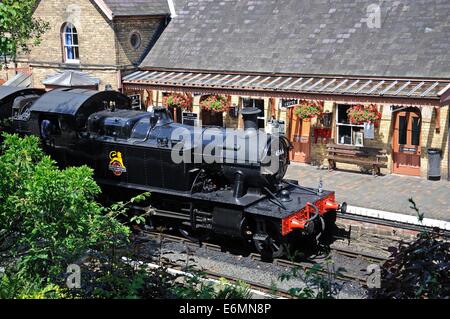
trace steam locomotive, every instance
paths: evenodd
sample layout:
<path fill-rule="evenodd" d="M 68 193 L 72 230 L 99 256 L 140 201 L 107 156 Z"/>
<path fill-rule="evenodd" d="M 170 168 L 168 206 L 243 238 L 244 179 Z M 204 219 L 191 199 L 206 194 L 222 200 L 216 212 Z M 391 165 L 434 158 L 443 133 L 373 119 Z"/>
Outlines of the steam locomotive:
<path fill-rule="evenodd" d="M 100 92 L 80 89 L 58 89 L 46 93 L 41 90 L 0 87 L 0 116 L 9 120 L 5 130 L 25 135 L 35 135 L 39 137 L 45 150 L 63 167 L 87 165 L 94 169 L 96 181 L 103 187 L 104 193 L 122 199 L 129 199 L 142 192 L 151 192 L 148 202 L 132 208 L 148 212 L 153 222 L 176 228 L 187 238 L 199 240 L 211 234 L 240 239 L 253 244 L 260 253 L 276 258 L 286 255 L 289 245 L 306 236 L 318 240 L 335 220 L 336 211 L 346 211 L 346 204 L 339 205 L 335 200 L 334 192 L 303 187 L 296 181 L 284 179 L 289 163 L 290 142 L 283 136 L 257 132 L 258 109 L 250 108 L 242 109 L 245 129 L 229 131 L 222 128 L 196 128 L 175 123 L 166 109 L 156 109 L 152 112 L 132 110 L 130 100 L 119 92 L 109 91 Z"/>

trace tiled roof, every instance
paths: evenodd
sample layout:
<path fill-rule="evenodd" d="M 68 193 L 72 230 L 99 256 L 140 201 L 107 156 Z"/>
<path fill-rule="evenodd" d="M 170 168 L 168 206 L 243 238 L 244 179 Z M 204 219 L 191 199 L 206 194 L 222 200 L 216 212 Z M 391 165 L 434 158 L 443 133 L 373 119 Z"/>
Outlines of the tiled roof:
<path fill-rule="evenodd" d="M 111 12 L 112 11 L 113 16 L 131 16 L 154 15 L 166 15 L 170 13 L 170 12 L 167 0 L 102 0 Z"/>
<path fill-rule="evenodd" d="M 175 8 L 178 16 L 173 19 L 155 46 L 142 63 L 141 68 L 217 71 L 346 76 L 401 77 L 450 79 L 450 0 L 399 0 L 393 1 L 369 0 L 176 0 Z M 369 17 L 368 12 L 375 9 L 374 3 L 380 6 L 380 28 L 376 20 Z"/>

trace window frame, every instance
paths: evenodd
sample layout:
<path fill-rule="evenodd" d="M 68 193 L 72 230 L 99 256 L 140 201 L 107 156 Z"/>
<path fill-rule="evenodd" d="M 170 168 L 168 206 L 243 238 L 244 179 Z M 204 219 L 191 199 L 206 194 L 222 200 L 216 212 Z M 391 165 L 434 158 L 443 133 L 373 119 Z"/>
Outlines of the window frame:
<path fill-rule="evenodd" d="M 78 30 L 73 23 L 68 22 L 63 24 L 62 29 L 61 35 L 62 45 L 63 57 L 64 63 L 73 64 L 80 64 L 80 56 L 79 35 Z M 73 49 L 73 52 L 75 59 L 69 59 L 69 48 Z M 67 41 L 67 35 L 71 35 L 72 42 L 70 45 Z M 71 30 L 70 33 L 66 31 L 69 26 Z"/>
<path fill-rule="evenodd" d="M 251 106 L 247 106 L 250 107 L 257 108 L 262 111 L 262 114 L 258 114 L 260 115 L 257 117 L 258 122 L 258 126 L 260 126 L 259 123 L 260 121 L 264 121 L 264 127 L 259 129 L 263 129 L 267 126 L 266 111 L 266 100 L 263 98 L 246 97 L 242 97 L 242 107 L 246 107 L 245 106 L 246 101 L 251 101 Z M 258 100 L 263 102 L 263 106 L 262 109 L 256 106 Z"/>
<path fill-rule="evenodd" d="M 356 147 L 362 147 L 355 144 L 355 141 L 353 137 L 354 135 L 355 128 L 362 129 L 363 136 L 363 140 L 365 139 L 364 132 L 364 125 L 359 125 L 348 123 L 340 123 L 339 121 L 340 109 L 343 107 L 352 107 L 352 105 L 346 104 L 336 104 L 336 128 L 337 126 L 336 133 L 336 144 L 341 145 L 346 145 Z M 345 143 L 341 143 L 340 138 L 340 132 L 342 127 L 349 127 L 350 129 L 350 135 L 351 143 L 349 144 Z M 357 131 L 360 132 L 360 130 Z"/>
<path fill-rule="evenodd" d="M 129 43 L 130 47 L 134 50 L 138 50 L 141 49 L 142 45 L 142 37 L 141 33 L 137 30 L 133 30 L 129 35 Z M 134 36 L 136 36 L 138 41 L 139 42 L 135 45 L 133 45 L 132 41 Z"/>

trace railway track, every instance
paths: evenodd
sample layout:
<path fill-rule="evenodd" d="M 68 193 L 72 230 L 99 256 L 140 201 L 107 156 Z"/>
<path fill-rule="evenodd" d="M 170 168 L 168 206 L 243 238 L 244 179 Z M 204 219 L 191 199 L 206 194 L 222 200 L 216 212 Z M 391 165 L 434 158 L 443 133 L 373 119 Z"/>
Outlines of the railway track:
<path fill-rule="evenodd" d="M 373 217 L 363 216 L 352 214 L 348 214 L 338 213 L 338 218 L 340 219 L 356 221 L 375 225 L 379 225 L 408 230 L 420 232 L 425 230 L 430 231 L 435 230 L 433 227 L 417 225 L 396 221 L 381 219 Z M 440 229 L 439 231 L 443 238 L 450 238 L 450 231 L 448 230 Z"/>
<path fill-rule="evenodd" d="M 248 286 L 250 290 L 261 292 L 267 297 L 284 299 L 287 298 L 292 298 L 292 297 L 289 291 L 275 287 L 271 287 L 263 284 L 250 281 L 246 280 L 245 282 Z M 209 270 L 202 270 L 201 273 L 203 278 L 207 280 L 212 280 L 220 283 L 224 278 L 228 284 L 238 284 L 243 280 L 234 276 L 220 274 Z M 163 266 L 183 272 L 187 271 L 179 264 L 169 261 L 163 261 Z"/>
<path fill-rule="evenodd" d="M 164 233 L 152 231 L 142 231 L 142 234 L 148 239 L 163 243 L 174 243 L 181 244 L 188 248 L 189 251 L 194 251 L 197 249 L 202 248 L 207 251 L 222 252 L 222 248 L 218 245 L 207 243 L 200 244 L 189 240 L 185 238 Z M 371 263 L 380 264 L 384 263 L 386 259 L 370 254 L 348 250 L 341 248 L 331 248 L 331 252 L 346 257 L 365 260 Z M 296 268 L 305 270 L 309 270 L 313 268 L 315 264 L 320 263 L 314 260 L 309 260 L 305 262 L 297 262 L 284 259 L 274 259 L 272 264 L 282 267 L 290 269 Z M 339 273 L 336 277 L 339 281 L 346 282 L 356 282 L 365 288 L 367 284 L 367 278 L 364 276 L 360 276 L 349 273 Z M 211 271 L 205 270 L 204 273 L 209 276 L 214 277 L 224 278 L 232 282 L 238 282 L 240 278 L 229 277 L 217 274 Z M 253 287 L 258 288 L 263 291 L 273 291 L 272 287 L 269 287 L 255 283 L 248 283 Z M 263 259 L 261 255 L 253 253 L 248 256 L 251 260 L 262 261 Z M 282 296 L 290 295 L 288 291 L 281 291 Z M 328 272 L 320 270 L 318 272 L 325 275 Z M 178 265 L 171 265 L 172 267 L 176 267 Z"/>

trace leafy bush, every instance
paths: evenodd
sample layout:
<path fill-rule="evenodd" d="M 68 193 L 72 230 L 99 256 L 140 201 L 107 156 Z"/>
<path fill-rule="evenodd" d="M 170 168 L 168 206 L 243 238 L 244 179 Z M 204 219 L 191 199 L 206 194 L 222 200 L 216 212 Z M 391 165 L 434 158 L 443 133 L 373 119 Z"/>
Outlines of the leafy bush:
<path fill-rule="evenodd" d="M 171 289 L 176 297 L 180 299 L 211 299 L 234 300 L 251 299 L 251 292 L 249 286 L 243 282 L 239 282 L 235 284 L 228 283 L 226 280 L 222 280 L 220 284 L 216 284 L 206 281 L 202 277 L 202 273 L 200 272 L 193 271 L 193 276 L 185 278 L 183 284 L 176 285 Z"/>
<path fill-rule="evenodd" d="M 67 265 L 75 262 L 85 254 L 88 249 L 103 249 L 113 244 L 125 243 L 129 234 L 129 229 L 107 214 L 103 208 L 94 200 L 101 191 L 92 177 L 93 171 L 87 167 L 71 168 L 64 170 L 58 169 L 55 163 L 40 150 L 38 138 L 30 137 L 22 139 L 15 135 L 4 135 L 3 153 L 0 157 L 0 253 L 16 261 L 17 275 L 33 280 L 39 278 L 45 281 L 56 278 L 65 272 Z"/>
<path fill-rule="evenodd" d="M 300 299 L 335 299 L 339 294 L 342 289 L 342 285 L 337 280 L 337 278 L 344 269 L 340 268 L 336 269 L 331 260 L 327 260 L 324 264 L 316 264 L 309 269 L 292 268 L 289 273 L 283 274 L 279 277 L 281 281 L 289 281 L 293 279 L 300 279 L 306 286 L 302 288 L 294 288 L 290 289 L 290 293 L 293 298 Z"/>
<path fill-rule="evenodd" d="M 382 288 L 371 291 L 371 298 L 408 299 L 441 299 L 450 297 L 450 243 L 439 238 L 439 234 L 432 232 L 421 232 L 413 243 L 401 243 L 399 247 L 392 249 L 392 255 L 382 268 Z"/>
<path fill-rule="evenodd" d="M 390 259 L 382 266 L 382 289 L 375 289 L 370 291 L 370 297 L 377 299 L 385 298 L 394 299 L 435 299 L 450 298 L 450 242 L 440 237 L 439 230 L 423 230 L 412 243 L 407 243 L 401 242 L 398 248 L 390 248 L 391 254 Z M 416 214 L 419 222 L 424 221 L 424 214 L 421 213 L 414 200 L 409 198 L 410 207 Z"/>

